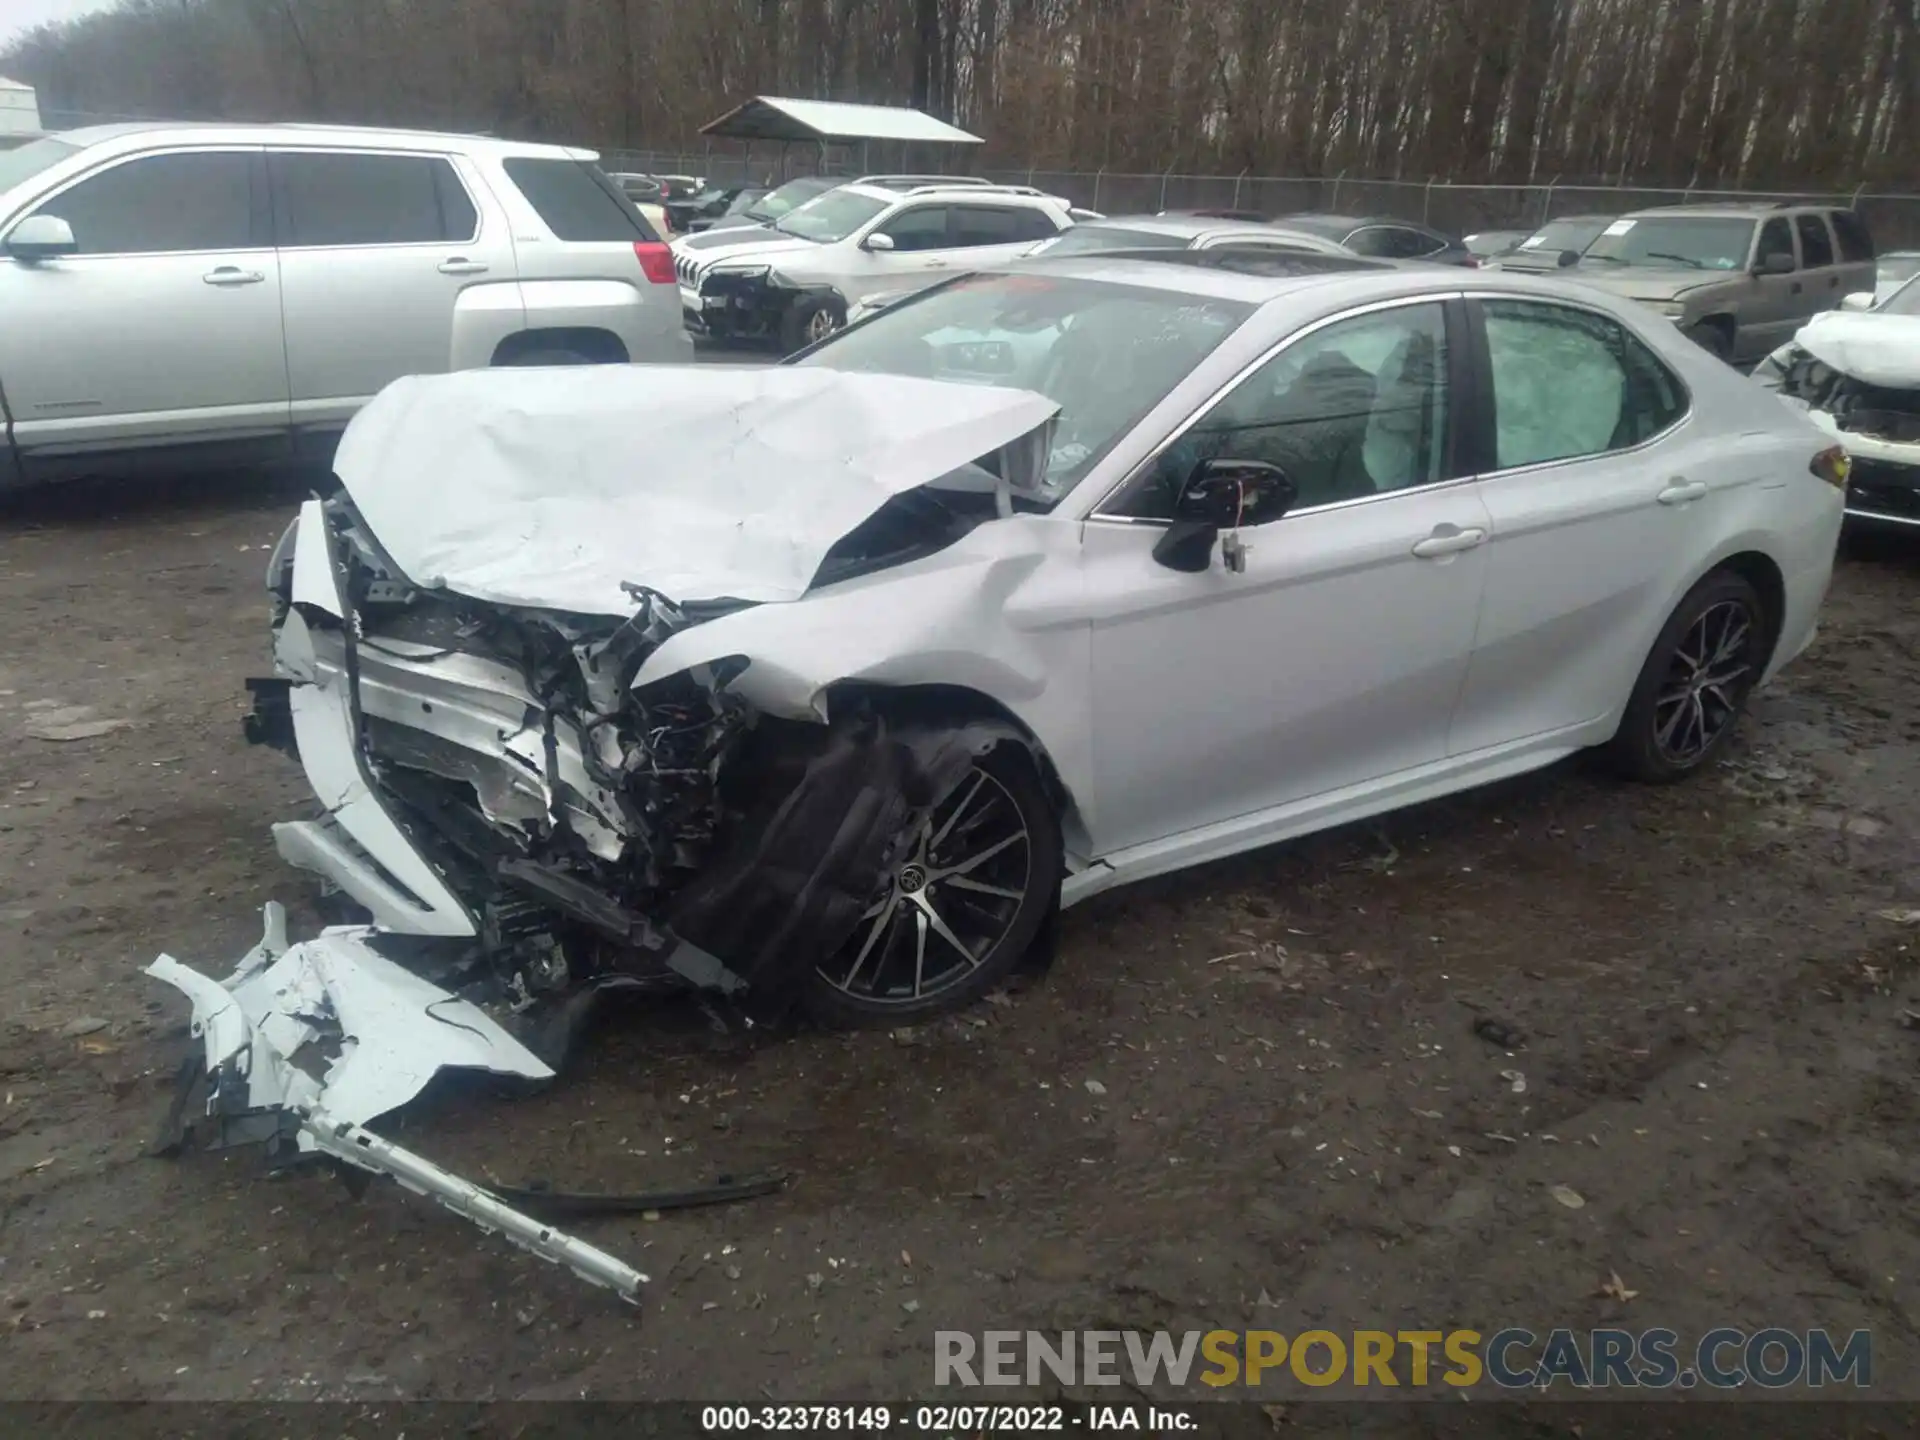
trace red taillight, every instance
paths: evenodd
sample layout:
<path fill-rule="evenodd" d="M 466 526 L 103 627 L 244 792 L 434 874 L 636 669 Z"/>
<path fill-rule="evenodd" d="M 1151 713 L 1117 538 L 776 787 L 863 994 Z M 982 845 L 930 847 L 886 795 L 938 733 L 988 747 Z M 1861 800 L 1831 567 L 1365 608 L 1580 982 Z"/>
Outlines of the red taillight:
<path fill-rule="evenodd" d="M 1847 487 L 1851 468 L 1851 458 L 1842 447 L 1834 446 L 1823 450 L 1814 456 L 1809 467 L 1813 474 L 1830 484 L 1843 490 Z"/>
<path fill-rule="evenodd" d="M 647 280 L 654 284 L 676 284 L 676 278 L 672 253 L 668 245 L 657 241 L 642 241 L 634 243 L 634 251 Z"/>

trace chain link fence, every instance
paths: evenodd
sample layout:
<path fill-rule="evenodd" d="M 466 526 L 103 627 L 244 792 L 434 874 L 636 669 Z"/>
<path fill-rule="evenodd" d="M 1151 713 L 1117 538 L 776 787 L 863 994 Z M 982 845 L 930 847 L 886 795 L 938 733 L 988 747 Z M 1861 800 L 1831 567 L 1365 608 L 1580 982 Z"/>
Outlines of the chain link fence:
<path fill-rule="evenodd" d="M 1090 209 L 1117 214 L 1205 208 L 1243 209 L 1270 215 L 1318 211 L 1415 219 L 1456 235 L 1491 229 L 1532 229 L 1550 218 L 1579 214 L 1616 215 L 1649 207 L 1675 204 L 1809 202 L 1859 209 L 1881 249 L 1920 248 L 1920 193 L 1717 190 L 1590 184 L 1496 185 L 1322 177 L 1287 177 L 989 168 L 978 173 L 995 182 L 1034 186 Z M 852 175 L 858 171 L 858 155 L 850 150 L 795 147 L 781 160 L 695 150 L 602 152 L 605 167 L 643 173 L 699 175 L 720 184 L 767 183 L 812 173 Z"/>

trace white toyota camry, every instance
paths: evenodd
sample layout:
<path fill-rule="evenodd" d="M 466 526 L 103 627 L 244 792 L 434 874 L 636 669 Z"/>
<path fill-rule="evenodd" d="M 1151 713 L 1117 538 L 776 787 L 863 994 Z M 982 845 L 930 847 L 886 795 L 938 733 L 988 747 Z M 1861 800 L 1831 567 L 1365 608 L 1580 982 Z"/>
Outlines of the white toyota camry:
<path fill-rule="evenodd" d="M 307 504 L 274 558 L 276 677 L 257 683 L 252 735 L 298 753 L 326 813 L 275 827 L 280 852 L 352 896 L 367 923 L 291 947 L 271 935 L 235 981 L 275 966 L 276 984 L 216 984 L 169 960 L 161 967 L 206 1017 L 233 995 L 256 1053 L 246 1100 L 256 1109 L 314 1089 L 296 1070 L 264 1080 L 259 1047 L 287 1046 L 381 992 L 383 1027 L 414 1016 L 406 1078 L 356 1076 L 352 1121 L 403 1100 L 439 1062 L 538 1072 L 503 1031 L 445 1025 L 451 991 L 525 1014 L 618 985 L 695 984 L 841 1021 L 905 1022 L 977 998 L 1021 961 L 1052 910 L 1115 886 L 1505 777 L 1602 745 L 1631 778 L 1671 781 L 1712 762 L 1756 687 L 1811 640 L 1841 525 L 1846 464 L 1828 436 L 1638 307 L 1566 283 L 1330 258 L 1105 255 L 1039 260 L 965 276 L 889 307 L 782 366 L 488 371 L 399 381 L 356 418 L 338 453 L 339 495 Z"/>

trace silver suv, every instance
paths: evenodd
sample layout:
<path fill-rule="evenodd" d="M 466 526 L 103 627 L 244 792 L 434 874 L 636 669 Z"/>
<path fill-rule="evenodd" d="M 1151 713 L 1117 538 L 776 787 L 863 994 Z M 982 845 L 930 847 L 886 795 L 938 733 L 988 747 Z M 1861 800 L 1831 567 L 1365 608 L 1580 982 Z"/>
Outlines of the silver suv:
<path fill-rule="evenodd" d="M 1566 275 L 1650 305 L 1714 355 L 1736 364 L 1758 361 L 1791 338 L 1812 315 L 1839 307 L 1846 294 L 1874 289 L 1874 250 L 1864 222 L 1854 211 L 1813 205 L 1749 205 L 1660 207 L 1626 214 L 1606 225 Z"/>
<path fill-rule="evenodd" d="M 668 246 L 583 150 L 469 137 L 317 125 L 118 125 L 70 131 L 0 156 L 0 486 L 166 463 L 257 462 L 325 456 L 352 413 L 398 376 L 477 367 L 691 359 Z"/>

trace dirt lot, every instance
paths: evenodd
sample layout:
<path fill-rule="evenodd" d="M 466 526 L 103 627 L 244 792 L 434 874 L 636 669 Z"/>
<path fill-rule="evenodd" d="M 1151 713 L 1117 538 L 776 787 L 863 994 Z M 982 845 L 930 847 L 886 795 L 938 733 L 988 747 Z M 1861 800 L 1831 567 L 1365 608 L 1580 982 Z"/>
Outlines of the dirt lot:
<path fill-rule="evenodd" d="M 1915 1153 L 1919 925 L 1880 914 L 1920 906 L 1919 550 L 1848 559 L 1816 648 L 1760 699 L 1738 750 L 1716 774 L 1672 790 L 1624 788 L 1580 765 L 1106 897 L 1066 916 L 1057 966 L 1042 984 L 917 1034 L 722 1036 L 686 1003 L 630 1011 L 605 1026 L 577 1073 L 529 1100 L 455 1090 L 393 1125 L 398 1137 L 471 1176 L 633 1190 L 776 1166 L 795 1174 L 782 1196 L 684 1216 L 587 1222 L 580 1231 L 653 1275 L 644 1317 L 391 1188 L 355 1200 L 324 1176 L 264 1181 L 253 1153 L 144 1159 L 183 1040 L 184 1005 L 137 970 L 161 950 L 219 969 L 255 940 L 261 902 L 278 895 L 311 925 L 310 888 L 272 855 L 266 826 L 311 803 L 292 764 L 241 742 L 242 680 L 265 662 L 262 567 L 297 492 L 253 483 L 146 495 L 75 490 L 0 516 L 0 922 L 7 937 L 0 1031 L 0 1396 L 846 1399 L 926 1393 L 935 1328 L 1428 1328 L 1624 1324 L 1871 1327 L 1879 1394 L 1920 1396 L 1920 1159 Z M 33 739 L 49 718 L 127 722 L 92 739 Z M 1472 1032 L 1483 1011 L 1527 1034 L 1512 1056 Z M 1639 1295 L 1624 1303 L 1594 1294 L 1612 1271 Z"/>

